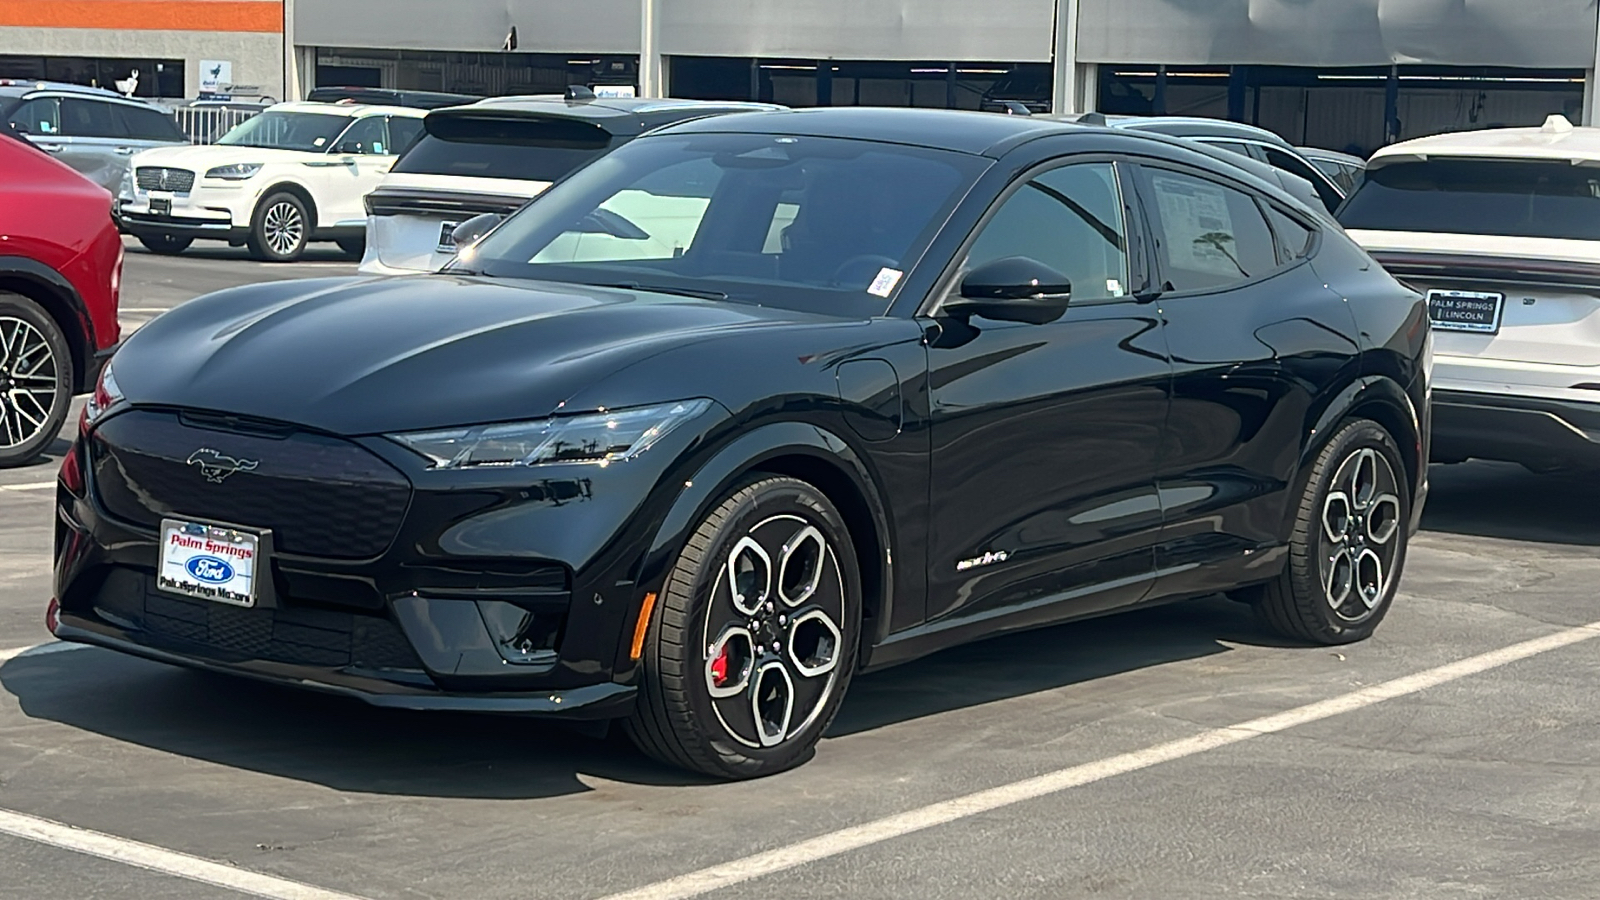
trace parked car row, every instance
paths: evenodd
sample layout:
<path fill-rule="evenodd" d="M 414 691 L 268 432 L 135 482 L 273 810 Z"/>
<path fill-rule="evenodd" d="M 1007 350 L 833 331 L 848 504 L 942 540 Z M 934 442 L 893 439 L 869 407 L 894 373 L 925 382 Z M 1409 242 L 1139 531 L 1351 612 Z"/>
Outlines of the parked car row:
<path fill-rule="evenodd" d="M 275 106 L 219 147 L 179 149 L 121 210 L 153 233 L 210 205 L 262 219 L 291 197 L 266 233 L 241 235 L 267 253 L 294 221 L 299 247 L 341 221 L 281 180 L 383 157 L 413 128 L 409 163 L 366 199 L 376 265 L 443 276 L 252 285 L 194 300 L 144 326 L 104 368 L 60 476 L 56 587 L 48 618 L 56 636 L 174 662 L 355 696 L 380 705 L 613 719 L 650 755 L 723 778 L 764 775 L 804 762 L 840 705 L 852 675 L 993 633 L 1222 591 L 1253 605 L 1268 626 L 1295 640 L 1336 645 L 1370 636 L 1392 604 L 1427 493 L 1429 459 L 1506 458 L 1540 469 L 1596 465 L 1598 336 L 1600 133 L 1554 117 L 1543 127 L 1424 139 L 1381 150 L 1333 219 L 1317 185 L 1286 167 L 1282 145 L 1200 125 L 917 110 L 789 109 L 575 98 L 499 99 L 422 114 L 402 107 L 312 103 Z M 33 452 L 114 341 L 119 248 L 106 195 L 29 145 L 8 138 L 10 154 L 84 212 L 79 234 L 9 240 L 27 229 L 0 219 L 9 243 L 36 253 L 0 275 L 0 462 Z M 481 209 L 503 219 L 451 253 L 452 217 Z M 62 325 L 62 305 L 88 324 Z"/>

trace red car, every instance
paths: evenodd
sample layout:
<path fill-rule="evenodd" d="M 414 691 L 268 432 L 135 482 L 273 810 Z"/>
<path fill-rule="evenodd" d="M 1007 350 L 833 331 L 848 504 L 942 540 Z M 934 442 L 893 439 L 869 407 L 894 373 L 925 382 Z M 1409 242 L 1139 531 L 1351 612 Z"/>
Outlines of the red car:
<path fill-rule="evenodd" d="M 73 394 L 88 391 L 120 338 L 117 311 L 123 256 L 122 242 L 112 218 L 112 197 L 104 189 L 0 126 L 0 467 L 23 465 L 41 455 L 54 439 L 67 416 Z"/>

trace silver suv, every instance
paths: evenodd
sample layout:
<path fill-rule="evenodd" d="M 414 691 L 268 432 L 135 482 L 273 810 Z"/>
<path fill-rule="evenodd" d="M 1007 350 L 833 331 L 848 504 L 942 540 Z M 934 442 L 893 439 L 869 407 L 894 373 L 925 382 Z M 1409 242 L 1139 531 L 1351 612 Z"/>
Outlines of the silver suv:
<path fill-rule="evenodd" d="M 0 79 L 0 119 L 39 147 L 116 194 L 134 154 L 147 148 L 189 143 L 171 116 L 159 107 L 101 89 L 61 83 Z"/>

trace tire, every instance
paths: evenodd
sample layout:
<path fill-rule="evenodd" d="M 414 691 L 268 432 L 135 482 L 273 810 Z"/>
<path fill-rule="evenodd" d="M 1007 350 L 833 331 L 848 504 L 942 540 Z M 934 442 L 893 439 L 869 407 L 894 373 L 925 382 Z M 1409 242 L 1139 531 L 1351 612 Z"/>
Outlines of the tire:
<path fill-rule="evenodd" d="M 180 254 L 190 247 L 195 239 L 191 237 L 166 233 L 162 234 L 145 234 L 137 235 L 137 239 L 145 248 L 153 253 L 164 255 L 175 255 Z"/>
<path fill-rule="evenodd" d="M 641 751 L 670 764 L 722 778 L 753 778 L 781 772 L 806 761 L 837 712 L 855 669 L 861 618 L 860 574 L 849 532 L 836 509 L 821 491 L 801 480 L 763 476 L 736 489 L 703 520 L 682 549 L 652 615 L 642 657 L 640 698 L 623 728 Z M 731 572 L 735 573 L 744 592 L 735 594 Z"/>
<path fill-rule="evenodd" d="M 1376 422 L 1354 418 L 1343 424 L 1319 454 L 1304 481 L 1289 544 L 1290 558 L 1282 576 L 1262 588 L 1253 605 L 1262 622 L 1283 637 L 1324 645 L 1352 643 L 1369 637 L 1389 610 L 1402 573 L 1407 549 L 1411 498 L 1399 449 L 1390 434 Z"/>
<path fill-rule="evenodd" d="M 336 240 L 336 244 L 344 254 L 358 261 L 364 257 L 366 245 L 366 239 L 362 238 L 340 238 Z"/>
<path fill-rule="evenodd" d="M 61 329 L 49 315 L 33 301 L 19 295 L 0 293 L 0 467 L 22 466 L 38 457 L 55 439 L 68 416 L 74 379 L 71 350 Z"/>
<path fill-rule="evenodd" d="M 248 240 L 248 246 L 253 258 L 267 262 L 289 262 L 299 259 L 309 242 L 312 223 L 311 215 L 304 201 L 289 192 L 277 192 L 267 196 L 258 206 L 254 214 Z"/>

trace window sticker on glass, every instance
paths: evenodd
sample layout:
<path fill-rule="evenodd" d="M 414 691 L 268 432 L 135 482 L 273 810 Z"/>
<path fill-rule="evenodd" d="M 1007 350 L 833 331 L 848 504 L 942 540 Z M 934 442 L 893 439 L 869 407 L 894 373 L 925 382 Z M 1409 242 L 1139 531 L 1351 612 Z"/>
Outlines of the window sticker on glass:
<path fill-rule="evenodd" d="M 867 289 L 868 293 L 878 297 L 887 298 L 892 292 L 904 274 L 901 270 L 885 267 L 880 270 Z"/>
<path fill-rule="evenodd" d="M 1175 266 L 1224 275 L 1237 275 L 1242 271 L 1237 259 L 1235 231 L 1223 189 L 1192 181 L 1155 176 L 1151 180 L 1158 198 L 1161 218 L 1168 243 L 1168 256 Z"/>

